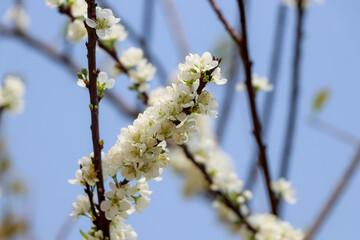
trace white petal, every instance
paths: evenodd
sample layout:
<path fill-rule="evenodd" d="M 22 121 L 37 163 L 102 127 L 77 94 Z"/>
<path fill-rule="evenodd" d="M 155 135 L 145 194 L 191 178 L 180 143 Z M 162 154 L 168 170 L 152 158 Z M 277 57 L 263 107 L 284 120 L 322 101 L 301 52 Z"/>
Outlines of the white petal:
<path fill-rule="evenodd" d="M 89 18 L 86 18 L 86 23 L 89 27 L 94 28 L 96 27 L 96 22 L 93 20 Z"/>

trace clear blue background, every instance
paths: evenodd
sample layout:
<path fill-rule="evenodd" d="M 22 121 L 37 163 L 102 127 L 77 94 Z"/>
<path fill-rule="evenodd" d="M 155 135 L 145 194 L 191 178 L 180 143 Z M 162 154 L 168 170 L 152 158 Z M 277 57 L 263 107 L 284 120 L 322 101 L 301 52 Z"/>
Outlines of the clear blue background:
<path fill-rule="evenodd" d="M 77 159 L 91 152 L 90 121 L 88 92 L 75 84 L 76 76 L 17 40 L 0 37 L 0 76 L 12 71 L 23 75 L 27 86 L 25 112 L 14 117 L 6 115 L 4 129 L 10 154 L 17 168 L 20 177 L 26 180 L 29 190 L 26 212 L 31 224 L 32 235 L 36 239 L 55 239 L 67 217 L 77 194 L 82 192 L 81 187 L 68 184 L 67 180 L 73 178 L 78 167 Z M 359 121 L 360 57 L 359 44 L 360 2 L 355 0 L 344 1 L 326 0 L 324 5 L 312 4 L 306 15 L 301 78 L 300 107 L 290 178 L 297 191 L 298 204 L 286 207 L 285 219 L 291 222 L 294 226 L 306 229 L 317 214 L 355 152 L 353 148 L 314 130 L 307 124 L 313 97 L 320 88 L 328 87 L 333 94 L 320 117 L 360 137 Z M 163 182 L 150 182 L 153 192 L 151 206 L 142 214 L 133 214 L 128 221 L 139 235 L 139 239 L 237 239 L 240 237 L 231 234 L 227 227 L 219 223 L 209 202 L 201 198 L 184 199 L 181 192 L 182 178 L 174 174 L 171 169 L 165 169 Z M 183 0 L 176 3 L 192 52 L 199 53 L 213 49 L 227 34 L 206 0 Z M 271 164 L 272 176 L 277 173 L 283 139 L 292 63 L 295 10 L 289 7 L 285 33 L 284 51 L 276 99 L 267 151 Z M 255 72 L 262 76 L 268 75 L 278 0 L 253 0 L 250 5 L 248 14 L 250 50 Z M 233 157 L 237 172 L 241 179 L 245 178 L 253 143 L 246 96 L 238 92 L 233 102 L 231 119 L 228 123 L 226 137 L 222 146 Z M 360 239 L 359 220 L 360 174 L 356 174 L 333 212 L 318 235 L 317 239 Z M 59 49 L 64 48 L 61 32 L 65 22 L 65 17 L 45 6 L 44 0 L 25 1 L 31 20 L 30 32 Z M 170 74 L 175 69 L 180 60 L 160 1 L 156 1 L 153 33 L 150 46 Z M 103 101 L 100 112 L 101 136 L 105 141 L 105 151 L 114 144 L 121 128 L 131 123 L 131 119 L 122 115 L 108 102 Z M 129 1 L 112 0 L 108 2 L 141 34 L 144 1 L 137 0 Z M 217 1 L 220 7 L 234 26 L 238 25 L 237 1 L 228 1 Z M 117 79 L 116 91 L 133 106 L 138 105 L 134 95 L 128 92 L 129 81 L 125 76 Z M 259 212 L 268 210 L 267 201 L 262 187 L 258 187 L 254 194 L 254 209 Z M 85 46 L 82 42 L 72 50 L 74 60 L 86 67 Z M 78 228 L 88 229 L 87 219 L 81 219 L 76 222 L 67 239 L 80 239 Z M 212 87 L 221 104 L 225 87 Z M 0 15 L 13 3 L 9 0 L 3 0 Z M 128 38 L 122 45 L 124 49 L 134 45 Z M 158 85 L 156 78 L 152 87 Z M 107 60 L 99 60 L 104 65 Z M 99 59 L 105 54 L 99 53 Z"/>

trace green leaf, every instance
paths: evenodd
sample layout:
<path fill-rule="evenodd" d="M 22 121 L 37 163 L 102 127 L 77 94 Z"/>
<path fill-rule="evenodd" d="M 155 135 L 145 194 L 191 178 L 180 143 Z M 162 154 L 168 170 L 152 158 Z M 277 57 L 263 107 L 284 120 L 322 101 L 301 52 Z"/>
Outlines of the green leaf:
<path fill-rule="evenodd" d="M 315 96 L 313 102 L 312 108 L 314 112 L 320 112 L 323 108 L 330 96 L 330 90 L 328 89 L 321 89 Z"/>
<path fill-rule="evenodd" d="M 80 228 L 80 232 L 83 237 L 87 240 L 88 240 L 88 238 L 87 234 L 85 234 Z"/>

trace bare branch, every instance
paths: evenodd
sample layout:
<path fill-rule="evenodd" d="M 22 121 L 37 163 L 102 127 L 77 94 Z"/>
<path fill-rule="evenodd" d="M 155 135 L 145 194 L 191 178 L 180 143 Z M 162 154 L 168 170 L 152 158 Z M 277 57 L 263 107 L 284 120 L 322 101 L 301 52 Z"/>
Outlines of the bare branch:
<path fill-rule="evenodd" d="M 339 198 L 349 183 L 350 180 L 358 166 L 360 161 L 360 144 L 357 148 L 357 151 L 355 155 L 346 169 L 346 170 L 343 175 L 340 179 L 336 187 L 325 204 L 323 209 L 322 209 L 304 238 L 304 240 L 309 240 L 313 239 L 314 236 L 321 227 L 326 219 L 329 215 L 331 211 L 335 206 Z"/>
<path fill-rule="evenodd" d="M 263 131 L 262 133 L 264 139 L 265 138 L 270 127 L 270 123 L 273 110 L 274 103 L 274 99 L 277 89 L 276 84 L 277 86 L 278 76 L 279 70 L 283 47 L 284 34 L 286 19 L 286 15 L 287 7 L 282 3 L 280 3 L 278 8 L 276 25 L 275 36 L 273 44 L 270 68 L 269 79 L 270 83 L 275 86 L 274 90 L 266 94 L 264 101 L 263 111 L 262 115 Z M 246 180 L 246 189 L 251 190 L 256 183 L 258 151 L 255 147 L 250 158 L 251 163 Z"/>
<path fill-rule="evenodd" d="M 295 45 L 295 49 L 293 61 L 292 83 L 291 88 L 291 98 L 289 104 L 289 109 L 287 122 L 287 126 L 285 132 L 285 138 L 283 146 L 281 162 L 280 163 L 279 177 L 287 178 L 288 176 L 291 154 L 292 151 L 295 132 L 295 128 L 297 120 L 298 110 L 298 99 L 299 87 L 300 70 L 301 52 L 301 48 L 303 37 L 303 32 L 304 14 L 305 12 L 303 4 L 304 0 L 297 0 L 297 16 Z M 281 210 L 282 204 L 280 200 L 279 205 L 279 210 Z"/>

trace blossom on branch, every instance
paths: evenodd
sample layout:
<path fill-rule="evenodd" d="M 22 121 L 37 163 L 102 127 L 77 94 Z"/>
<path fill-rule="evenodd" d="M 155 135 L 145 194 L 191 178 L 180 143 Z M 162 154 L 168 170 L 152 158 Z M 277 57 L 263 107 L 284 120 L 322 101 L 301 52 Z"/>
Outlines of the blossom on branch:
<path fill-rule="evenodd" d="M 96 19 L 94 20 L 87 17 L 86 19 L 86 23 L 89 27 L 97 29 L 96 30 L 96 34 L 101 38 L 107 37 L 106 36 L 111 33 L 113 26 L 120 21 L 120 18 L 115 18 L 111 9 L 103 9 L 99 7 L 96 7 Z"/>

